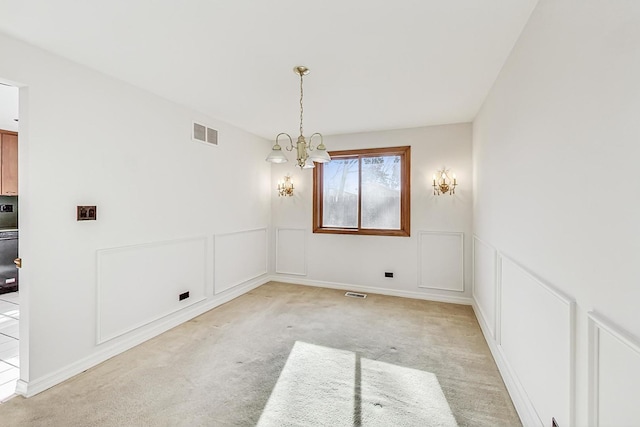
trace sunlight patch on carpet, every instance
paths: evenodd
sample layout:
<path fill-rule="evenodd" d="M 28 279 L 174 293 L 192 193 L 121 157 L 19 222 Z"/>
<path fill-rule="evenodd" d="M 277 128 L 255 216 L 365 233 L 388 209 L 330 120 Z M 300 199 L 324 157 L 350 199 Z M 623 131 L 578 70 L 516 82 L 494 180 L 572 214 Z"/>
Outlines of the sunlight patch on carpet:
<path fill-rule="evenodd" d="M 275 386 L 258 423 L 258 427 L 285 426 L 423 426 L 453 427 L 457 424 L 437 379 L 432 373 L 362 358 L 353 352 L 314 345 L 297 341 L 294 346 Z"/>

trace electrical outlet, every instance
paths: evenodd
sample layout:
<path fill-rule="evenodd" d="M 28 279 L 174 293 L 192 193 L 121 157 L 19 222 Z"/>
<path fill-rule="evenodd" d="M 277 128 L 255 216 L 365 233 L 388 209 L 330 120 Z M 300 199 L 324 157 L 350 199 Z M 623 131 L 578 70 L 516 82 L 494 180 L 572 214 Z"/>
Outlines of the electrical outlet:
<path fill-rule="evenodd" d="M 97 207 L 95 206 L 77 206 L 77 221 L 94 220 L 98 219 L 97 218 Z"/>
<path fill-rule="evenodd" d="M 552 417 L 552 427 L 559 427 L 559 425 L 554 417 Z"/>
<path fill-rule="evenodd" d="M 394 273 L 392 272 L 386 272 L 384 273 L 386 278 L 392 278 L 394 277 Z"/>
<path fill-rule="evenodd" d="M 185 299 L 189 298 L 189 291 L 185 292 L 179 295 L 179 301 L 181 301 Z"/>

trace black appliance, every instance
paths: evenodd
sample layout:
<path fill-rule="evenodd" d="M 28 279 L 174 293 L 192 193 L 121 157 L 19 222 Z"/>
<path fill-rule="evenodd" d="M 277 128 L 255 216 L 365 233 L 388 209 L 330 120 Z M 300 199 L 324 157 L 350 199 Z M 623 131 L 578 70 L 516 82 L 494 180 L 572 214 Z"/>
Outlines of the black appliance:
<path fill-rule="evenodd" d="M 18 291 L 18 269 L 13 261 L 18 257 L 18 230 L 13 230 L 11 231 L 0 231 L 0 294 Z"/>
<path fill-rule="evenodd" d="M 18 196 L 0 196 L 0 230 L 14 230 L 18 229 Z"/>

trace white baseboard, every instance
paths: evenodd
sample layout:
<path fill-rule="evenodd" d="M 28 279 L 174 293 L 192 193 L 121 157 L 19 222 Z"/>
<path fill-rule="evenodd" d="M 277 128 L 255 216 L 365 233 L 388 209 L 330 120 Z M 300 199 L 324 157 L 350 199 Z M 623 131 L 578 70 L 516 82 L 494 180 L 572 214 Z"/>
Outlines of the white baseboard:
<path fill-rule="evenodd" d="M 509 364 L 499 346 L 495 341 L 478 305 L 474 298 L 472 305 L 475 314 L 486 341 L 492 354 L 510 396 L 524 427 L 544 427 L 527 395 L 519 381 L 513 374 Z"/>
<path fill-rule="evenodd" d="M 454 296 L 444 295 L 426 292 L 417 292 L 385 288 L 371 287 L 342 283 L 321 281 L 305 279 L 300 277 L 292 277 L 273 275 L 269 279 L 275 282 L 279 282 L 334 289 L 346 290 L 377 294 L 400 297 L 433 301 L 458 304 L 467 305 L 472 305 L 472 299 L 467 297 Z"/>
<path fill-rule="evenodd" d="M 17 382 L 16 387 L 15 395 L 21 395 L 26 397 L 27 389 L 27 382 L 24 381 L 19 379 Z"/>
<path fill-rule="evenodd" d="M 153 323 L 133 331 L 121 340 L 110 341 L 97 347 L 97 351 L 89 356 L 72 363 L 54 372 L 27 382 L 19 379 L 16 389 L 16 393 L 25 397 L 31 397 L 113 357 L 169 330 L 216 307 L 240 296 L 270 281 L 270 277 L 264 276 L 244 283 L 228 290 L 221 294 L 212 296 L 203 302 L 186 307 L 182 310 L 167 316 Z"/>

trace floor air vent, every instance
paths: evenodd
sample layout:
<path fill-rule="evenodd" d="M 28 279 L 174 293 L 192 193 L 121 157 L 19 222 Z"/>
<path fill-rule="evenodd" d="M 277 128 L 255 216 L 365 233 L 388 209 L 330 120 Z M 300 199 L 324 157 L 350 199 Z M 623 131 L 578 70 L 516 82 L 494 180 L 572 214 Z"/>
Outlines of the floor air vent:
<path fill-rule="evenodd" d="M 349 297 L 358 298 L 366 298 L 367 296 L 366 294 L 353 292 L 347 292 L 346 291 L 345 296 Z"/>

